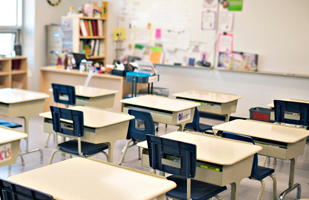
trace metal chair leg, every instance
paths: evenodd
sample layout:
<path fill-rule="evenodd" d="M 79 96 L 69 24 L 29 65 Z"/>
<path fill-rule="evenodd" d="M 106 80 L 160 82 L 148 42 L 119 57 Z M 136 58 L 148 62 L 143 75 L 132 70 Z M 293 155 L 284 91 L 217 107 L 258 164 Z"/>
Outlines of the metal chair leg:
<path fill-rule="evenodd" d="M 141 160 L 141 149 L 142 148 L 138 147 L 138 159 Z"/>
<path fill-rule="evenodd" d="M 46 149 L 48 146 L 48 145 L 50 138 L 51 134 L 49 133 L 45 146 Z"/>
<path fill-rule="evenodd" d="M 52 164 L 53 158 L 56 152 L 58 152 L 58 150 L 54 150 L 51 156 L 49 163 L 49 165 Z"/>
<path fill-rule="evenodd" d="M 261 184 L 261 188 L 257 198 L 257 200 L 261 200 L 265 187 L 265 182 L 262 180 L 260 180 Z"/>
<path fill-rule="evenodd" d="M 124 159 L 124 157 L 128 148 L 129 144 L 129 143 L 133 141 L 131 138 L 126 144 L 126 145 L 122 151 L 122 155 L 121 159 L 119 163 L 119 165 L 121 165 Z"/>
<path fill-rule="evenodd" d="M 276 200 L 277 200 L 277 182 L 275 176 L 273 174 L 269 176 L 272 178 L 273 182 L 273 199 Z"/>

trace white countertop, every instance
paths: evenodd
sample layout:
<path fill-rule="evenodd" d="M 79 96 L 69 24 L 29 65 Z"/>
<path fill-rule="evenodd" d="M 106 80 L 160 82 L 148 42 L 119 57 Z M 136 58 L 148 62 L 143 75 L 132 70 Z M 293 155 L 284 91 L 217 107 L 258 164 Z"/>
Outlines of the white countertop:
<path fill-rule="evenodd" d="M 168 111 L 177 112 L 196 107 L 200 105 L 200 104 L 188 101 L 183 100 L 173 99 L 165 97 L 152 95 L 143 95 L 145 96 L 133 97 L 135 98 L 122 99 L 120 102 L 133 105 L 146 107 L 156 109 Z"/>
<path fill-rule="evenodd" d="M 83 200 L 87 199 L 96 200 L 108 199 L 119 200 L 139 200 L 152 199 L 172 189 L 177 185 L 173 182 L 144 172 L 139 172 L 112 164 L 98 162 L 81 158 L 73 158 L 33 170 L 10 177 L 9 180 L 16 183 L 53 195 L 54 199 L 75 200 Z"/>
<path fill-rule="evenodd" d="M 15 129 L 3 128 L 5 127 L 0 127 L 0 144 L 8 143 L 14 141 L 26 138 L 28 137 L 28 135 L 22 132 L 14 130 Z"/>
<path fill-rule="evenodd" d="M 116 90 L 105 89 L 92 87 L 88 87 L 80 85 L 76 86 L 75 87 L 75 91 L 77 96 L 90 97 L 96 97 L 108 95 L 118 93 L 118 91 Z"/>
<path fill-rule="evenodd" d="M 234 120 L 229 122 L 218 125 L 213 127 L 214 130 L 218 130 L 231 132 L 246 135 L 257 138 L 265 139 L 270 140 L 286 143 L 295 143 L 309 136 L 309 131 L 301 128 L 292 127 L 276 124 L 265 122 L 250 120 Z"/>
<path fill-rule="evenodd" d="M 209 101 L 209 102 L 222 103 L 226 103 L 237 100 L 242 98 L 242 97 L 237 95 L 231 94 L 220 93 L 207 91 L 195 90 L 189 90 L 191 91 L 187 91 L 173 94 L 173 96 L 178 97 L 186 98 L 194 100 Z"/>
<path fill-rule="evenodd" d="M 0 89 L 0 102 L 3 103 L 18 103 L 23 102 L 36 100 L 48 98 L 50 96 L 44 93 L 25 90 L 13 88 L 3 88 L 5 89 Z"/>
<path fill-rule="evenodd" d="M 216 136 L 201 134 L 199 133 L 181 132 L 176 131 L 176 132 L 169 133 L 162 136 L 162 137 L 194 144 L 197 146 L 197 160 L 222 165 L 232 165 L 262 150 L 262 148 L 258 146 L 252 144 L 236 141 L 230 140 Z M 138 143 L 138 147 L 147 148 L 147 141 L 143 141 L 145 142 Z"/>
<path fill-rule="evenodd" d="M 135 117 L 125 113 L 115 112 L 105 110 L 98 108 L 83 106 L 76 106 L 68 108 L 74 110 L 82 111 L 84 115 L 84 126 L 95 128 L 99 128 L 119 123 L 133 119 Z M 51 112 L 46 112 L 44 113 L 40 113 L 39 116 L 44 117 L 50 119 L 52 119 Z"/>

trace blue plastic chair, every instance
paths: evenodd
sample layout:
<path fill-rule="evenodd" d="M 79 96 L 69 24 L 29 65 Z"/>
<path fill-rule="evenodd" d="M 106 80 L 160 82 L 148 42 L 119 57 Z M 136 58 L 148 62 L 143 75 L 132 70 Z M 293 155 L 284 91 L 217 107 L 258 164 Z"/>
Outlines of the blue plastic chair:
<path fill-rule="evenodd" d="M 254 156 L 251 175 L 249 178 L 252 179 L 259 180 L 261 183 L 261 188 L 257 199 L 261 199 L 265 186 L 263 179 L 269 176 L 272 178 L 273 182 L 273 199 L 275 200 L 278 198 L 277 195 L 277 184 L 275 176 L 273 175 L 274 171 L 274 169 L 258 166 L 258 156 L 257 152 Z M 222 132 L 222 137 L 231 139 L 236 140 L 247 142 L 254 144 L 255 144 L 254 139 L 253 141 L 252 137 L 247 136 L 233 133 L 227 132 Z"/>
<path fill-rule="evenodd" d="M 155 135 L 155 128 L 154 124 L 153 119 L 150 113 L 145 111 L 134 109 L 129 109 L 128 112 L 129 114 L 134 116 L 135 118 L 131 120 L 130 121 L 126 140 L 127 139 L 129 140 L 126 144 L 126 145 L 122 151 L 122 156 L 120 160 L 119 165 L 121 165 L 124 159 L 124 157 L 128 148 L 130 143 L 133 142 L 132 146 L 136 144 L 138 142 L 147 140 L 146 139 L 146 134 Z M 140 148 L 138 148 L 138 154 L 140 160 Z"/>
<path fill-rule="evenodd" d="M 169 139 L 151 135 L 147 135 L 147 140 L 149 156 L 149 161 L 150 165 L 153 169 L 158 170 L 169 173 L 173 175 L 167 177 L 168 180 L 174 181 L 177 185 L 177 187 L 170 191 L 165 194 L 172 198 L 182 199 L 203 200 L 211 198 L 226 190 L 226 186 L 222 187 L 199 181 L 192 179 L 195 177 L 196 169 L 196 145 L 179 141 Z M 178 160 L 173 164 L 178 163 L 179 167 L 168 165 L 168 162 L 174 162 L 169 160 Z"/>
<path fill-rule="evenodd" d="M 54 102 L 63 104 L 67 106 L 70 105 L 75 105 L 76 103 L 76 99 L 75 88 L 74 86 L 58 84 L 52 83 L 53 92 Z M 64 96 L 68 96 L 65 98 L 60 98 Z"/>
<path fill-rule="evenodd" d="M 53 200 L 54 198 L 50 195 L 33 189 L 8 181 L 0 179 L 0 184 L 1 192 L 0 192 L 2 200 Z"/>
<path fill-rule="evenodd" d="M 212 126 L 210 125 L 200 123 L 200 119 L 199 114 L 197 107 L 195 107 L 195 110 L 193 120 L 191 123 L 187 123 L 185 126 L 185 129 L 188 129 L 200 132 L 206 132 L 208 130 L 212 130 Z"/>
<path fill-rule="evenodd" d="M 75 105 L 76 103 L 76 99 L 75 88 L 74 86 L 52 83 L 53 95 L 54 101 L 56 104 L 57 107 L 58 103 L 64 104 L 67 109 L 70 105 Z M 49 133 L 45 146 L 47 149 L 51 133 Z M 65 99 L 64 97 L 65 95 Z"/>
<path fill-rule="evenodd" d="M 108 143 L 103 143 L 95 144 L 87 142 L 81 141 L 81 139 L 84 135 L 84 129 L 83 112 L 69 109 L 50 106 L 51 111 L 52 115 L 53 129 L 56 135 L 56 150 L 52 153 L 49 164 L 51 164 L 55 153 L 60 152 L 68 154 L 77 156 L 86 157 L 92 156 L 98 153 L 103 153 L 108 159 L 108 156 L 104 150 L 108 149 Z M 63 136 L 72 138 L 72 140 L 66 141 L 62 143 L 58 144 L 58 132 Z M 61 119 L 73 121 L 73 124 L 68 124 L 60 121 Z"/>

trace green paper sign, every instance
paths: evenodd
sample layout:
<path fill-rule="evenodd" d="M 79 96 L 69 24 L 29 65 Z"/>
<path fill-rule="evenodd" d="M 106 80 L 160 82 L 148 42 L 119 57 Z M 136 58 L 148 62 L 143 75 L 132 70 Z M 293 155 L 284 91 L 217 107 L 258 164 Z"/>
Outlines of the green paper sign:
<path fill-rule="evenodd" d="M 228 11 L 242 11 L 243 5 L 243 0 L 229 0 Z"/>

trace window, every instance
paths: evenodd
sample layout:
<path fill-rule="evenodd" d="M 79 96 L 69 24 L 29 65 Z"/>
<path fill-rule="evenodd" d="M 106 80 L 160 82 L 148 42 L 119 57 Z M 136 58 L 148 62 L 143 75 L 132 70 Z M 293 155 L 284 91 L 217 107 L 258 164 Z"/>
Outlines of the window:
<path fill-rule="evenodd" d="M 13 55 L 15 54 L 14 50 L 14 46 L 16 43 L 20 43 L 20 33 L 22 25 L 22 0 L 0 0 L 0 51 L 0 55 Z"/>

